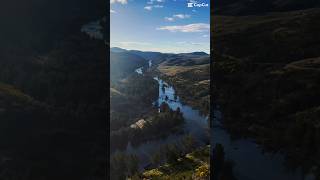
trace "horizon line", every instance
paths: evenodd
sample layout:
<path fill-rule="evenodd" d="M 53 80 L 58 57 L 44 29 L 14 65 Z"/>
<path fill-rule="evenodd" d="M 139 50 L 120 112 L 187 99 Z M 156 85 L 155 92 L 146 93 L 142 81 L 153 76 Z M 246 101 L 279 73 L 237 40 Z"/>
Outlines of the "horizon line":
<path fill-rule="evenodd" d="M 115 46 L 111 47 L 110 45 L 110 49 L 113 48 L 118 48 L 123 49 L 129 51 L 136 51 L 151 52 L 165 53 L 170 54 L 177 54 L 190 53 L 199 52 L 203 52 L 209 55 L 210 55 L 210 50 L 209 53 L 205 51 L 196 51 L 180 52 L 172 52 L 156 51 L 150 50 L 134 49 L 130 49 L 124 48 L 117 46 Z"/>

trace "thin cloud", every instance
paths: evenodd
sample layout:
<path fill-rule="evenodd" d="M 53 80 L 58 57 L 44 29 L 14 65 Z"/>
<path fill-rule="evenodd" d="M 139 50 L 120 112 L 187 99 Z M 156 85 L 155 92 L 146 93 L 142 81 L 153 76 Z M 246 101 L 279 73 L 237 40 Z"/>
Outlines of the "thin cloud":
<path fill-rule="evenodd" d="M 116 11 L 111 9 L 110 8 L 110 13 L 116 13 Z"/>
<path fill-rule="evenodd" d="M 146 3 L 148 4 L 153 4 L 155 2 L 162 3 L 166 1 L 164 0 L 151 0 Z"/>
<path fill-rule="evenodd" d="M 166 30 L 172 32 L 183 32 L 187 33 L 198 32 L 205 32 L 209 31 L 210 27 L 210 25 L 209 24 L 201 23 L 194 23 L 196 24 L 191 24 L 179 26 L 163 26 L 156 29 L 159 30 Z"/>
<path fill-rule="evenodd" d="M 150 11 L 154 8 L 162 8 L 165 6 L 161 5 L 155 5 L 151 6 L 145 6 L 144 9 Z"/>
<path fill-rule="evenodd" d="M 128 42 L 120 42 L 118 43 L 124 46 L 137 45 L 147 46 L 152 44 L 145 42 L 138 42 L 130 41 Z"/>
<path fill-rule="evenodd" d="M 170 17 L 165 17 L 166 22 L 167 21 L 170 21 L 171 22 L 175 20 L 174 18 Z"/>
<path fill-rule="evenodd" d="M 123 4 L 127 4 L 129 2 L 126 0 L 110 0 L 111 5 L 112 4 L 117 3 Z"/>
<path fill-rule="evenodd" d="M 164 0 L 149 0 L 144 8 L 146 10 L 150 11 L 154 8 L 163 8 L 164 6 L 160 4 L 154 4 L 157 3 L 163 3 L 166 1 Z"/>
<path fill-rule="evenodd" d="M 151 6 L 145 6 L 144 9 L 150 11 L 151 11 L 153 7 Z"/>
<path fill-rule="evenodd" d="M 176 14 L 171 17 L 165 17 L 165 20 L 168 21 L 172 22 L 176 20 L 177 19 L 184 19 L 192 17 L 190 16 L 192 15 L 184 14 Z"/>
<path fill-rule="evenodd" d="M 192 42 L 183 41 L 179 42 L 176 42 L 176 44 L 185 45 L 205 45 L 205 43 L 196 42 Z"/>
<path fill-rule="evenodd" d="M 194 45 L 203 45 L 203 43 L 190 42 L 192 43 L 189 44 Z"/>
<path fill-rule="evenodd" d="M 161 5 L 155 5 L 152 7 L 157 8 L 163 8 L 165 6 Z"/>
<path fill-rule="evenodd" d="M 190 15 L 186 14 L 176 14 L 172 16 L 175 18 L 184 19 L 192 17 Z"/>

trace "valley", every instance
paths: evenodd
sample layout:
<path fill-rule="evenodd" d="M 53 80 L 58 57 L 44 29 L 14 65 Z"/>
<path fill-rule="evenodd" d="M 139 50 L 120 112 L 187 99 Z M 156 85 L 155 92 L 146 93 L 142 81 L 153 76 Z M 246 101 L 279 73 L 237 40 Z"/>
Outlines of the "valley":
<path fill-rule="evenodd" d="M 111 135 L 111 144 L 114 142 L 124 141 L 122 148 L 118 149 L 111 157 L 116 158 L 111 165 L 113 172 L 118 172 L 117 168 L 121 163 L 121 157 L 128 156 L 134 156 L 136 166 L 130 164 L 126 166 L 128 170 L 124 176 L 129 175 L 135 177 L 141 177 L 146 173 L 138 174 L 145 170 L 149 170 L 165 163 L 171 158 L 171 163 L 176 164 L 178 158 L 208 144 L 209 142 L 209 129 L 208 114 L 204 115 L 197 110 L 195 110 L 197 106 L 188 106 L 187 103 L 182 103 L 184 100 L 176 90 L 175 86 L 171 86 L 175 81 L 170 81 L 166 74 L 162 72 L 158 69 L 167 63 L 173 63 L 169 59 L 176 59 L 175 64 L 170 66 L 183 71 L 183 66 L 177 63 L 207 64 L 209 72 L 209 57 L 207 54 L 203 55 L 181 54 L 163 54 L 149 52 L 145 53 L 139 52 L 140 56 L 149 56 L 148 60 L 145 59 L 144 63 L 136 61 L 139 66 L 133 67 L 124 79 L 120 78 L 117 82 L 111 82 L 116 87 L 124 82 L 127 82 L 128 77 L 135 77 L 134 85 L 139 94 L 130 94 L 130 98 L 136 99 L 138 101 L 126 101 L 127 109 L 133 105 L 138 106 L 144 104 L 145 106 L 144 110 L 139 113 L 135 111 L 136 114 L 125 120 L 124 126 L 118 130 L 113 131 L 118 133 L 122 132 L 122 135 L 116 137 Z M 113 105 L 116 106 L 121 102 L 113 101 L 112 98 L 117 98 L 111 95 L 111 110 L 116 114 L 121 114 L 116 109 L 112 109 Z M 190 169 L 189 176 L 194 175 L 195 170 L 199 164 Z M 203 89 L 207 97 L 209 96 L 209 85 Z M 197 70 L 199 68 L 190 64 L 188 68 Z M 121 53 L 133 54 L 138 51 L 126 51 Z M 136 167 L 135 173 L 129 171 L 130 167 Z M 120 96 L 124 92 L 117 89 L 118 92 L 116 96 Z M 197 80 L 185 79 L 195 84 Z M 209 164 L 209 155 L 207 155 L 208 160 L 206 161 L 207 167 Z M 121 59 L 111 59 L 111 61 L 121 61 Z M 132 63 L 133 59 L 125 59 Z M 133 85 L 127 84 L 127 89 Z M 159 98 L 153 98 L 155 93 Z M 123 114 L 127 114 L 131 112 L 132 108 L 128 113 L 120 112 Z M 200 56 L 208 60 L 201 60 Z M 193 71 L 185 72 L 186 73 L 193 73 Z M 156 129 L 152 131 L 153 125 Z M 158 86 L 153 86 L 154 82 Z M 116 179 L 122 177 L 112 177 Z M 162 58 L 156 57 L 157 54 Z M 128 69 L 123 68 L 124 72 Z M 136 122 L 135 126 L 131 125 Z M 118 53 L 120 49 L 116 49 Z M 209 75 L 205 78 L 209 79 Z M 122 137 L 130 137 L 128 139 Z M 182 169 L 180 171 L 187 171 Z M 185 77 L 191 77 L 190 75 Z M 152 89 L 156 87 L 156 90 Z"/>

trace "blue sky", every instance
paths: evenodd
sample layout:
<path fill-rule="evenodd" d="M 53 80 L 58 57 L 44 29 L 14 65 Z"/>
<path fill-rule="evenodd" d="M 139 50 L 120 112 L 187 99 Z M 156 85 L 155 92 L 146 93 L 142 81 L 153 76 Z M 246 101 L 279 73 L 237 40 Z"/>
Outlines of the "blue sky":
<path fill-rule="evenodd" d="M 116 47 L 146 51 L 155 51 L 162 52 L 179 53 L 201 51 L 208 53 L 210 52 L 210 0 L 126 0 L 110 0 L 111 32 L 111 47 Z M 193 7 L 188 7 L 187 3 L 191 2 Z M 197 5 L 205 5 L 201 7 Z"/>

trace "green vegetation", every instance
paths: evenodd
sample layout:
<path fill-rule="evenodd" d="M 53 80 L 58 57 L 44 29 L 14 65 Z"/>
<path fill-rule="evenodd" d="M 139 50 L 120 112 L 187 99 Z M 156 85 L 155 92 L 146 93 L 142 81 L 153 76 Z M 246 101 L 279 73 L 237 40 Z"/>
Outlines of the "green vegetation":
<path fill-rule="evenodd" d="M 173 58 L 165 61 L 159 65 L 158 69 L 162 76 L 169 84 L 173 84 L 179 97 L 181 97 L 183 103 L 185 103 L 195 108 L 200 110 L 205 115 L 209 114 L 210 104 L 210 95 L 209 91 L 210 85 L 210 64 L 209 57 L 205 56 L 205 57 L 200 56 L 200 57 L 187 56 L 183 57 Z"/>
<path fill-rule="evenodd" d="M 151 163 L 148 169 L 141 172 L 138 168 L 139 161 L 137 157 L 134 155 L 121 152 L 117 152 L 112 155 L 110 160 L 111 172 L 111 177 L 116 180 L 118 179 L 120 180 L 128 178 L 133 180 L 136 179 L 150 178 L 155 179 L 208 179 L 209 175 L 209 152 L 210 148 L 209 146 L 198 148 L 196 148 L 195 141 L 191 135 L 187 135 L 180 141 L 174 144 L 163 145 L 159 149 L 159 151 L 154 153 L 151 158 Z"/>
<path fill-rule="evenodd" d="M 143 128 L 124 127 L 117 130 L 111 131 L 110 136 L 110 142 L 111 150 L 120 149 L 124 149 L 127 145 L 129 141 L 134 145 L 138 145 L 143 142 L 154 139 L 165 137 L 171 133 L 176 133 L 180 131 L 180 126 L 184 121 L 182 114 L 179 110 L 174 111 L 169 108 L 167 104 L 163 103 L 160 109 L 161 109 L 160 113 L 155 113 L 154 115 L 150 116 L 146 119 L 146 123 L 144 124 Z"/>
<path fill-rule="evenodd" d="M 174 145 L 167 147 L 167 157 L 168 161 L 156 168 L 152 169 L 146 170 L 140 175 L 140 179 L 146 178 L 157 179 L 186 179 L 195 179 L 200 180 L 209 179 L 210 173 L 209 166 L 210 168 L 209 157 L 210 146 L 205 147 L 188 149 L 189 153 L 181 153 L 185 155 L 177 154 L 179 148 Z"/>
<path fill-rule="evenodd" d="M 123 127 L 127 127 L 129 126 L 140 118 L 145 118 L 152 114 L 156 113 L 156 109 L 151 105 L 158 96 L 158 86 L 157 82 L 148 76 L 141 76 L 136 73 L 132 69 L 132 74 L 118 82 L 111 85 L 110 104 L 110 128 L 112 131 L 117 130 Z M 123 110 L 126 110 L 126 113 L 123 113 Z M 144 88 L 147 86 L 149 88 Z"/>
<path fill-rule="evenodd" d="M 132 179 L 142 179 L 142 176 L 162 176 L 172 179 L 177 179 L 185 177 L 204 179 L 208 178 L 209 174 L 209 162 L 203 158 L 202 161 L 207 163 L 202 163 L 197 160 L 191 160 L 185 157 L 187 153 L 195 150 L 195 140 L 190 136 L 186 136 L 180 143 L 167 145 L 163 146 L 159 151 L 151 155 L 150 159 L 150 163 L 146 168 L 162 167 L 160 172 L 157 168 L 141 174 L 137 171 L 133 173 L 126 170 L 129 166 L 123 161 L 132 155 L 122 152 L 120 156 L 116 150 L 125 150 L 129 142 L 133 146 L 138 146 L 142 143 L 151 140 L 164 138 L 171 134 L 182 133 L 183 116 L 179 107 L 175 110 L 171 110 L 168 104 L 164 103 L 160 105 L 160 112 L 152 103 L 158 99 L 159 91 L 158 83 L 153 78 L 159 75 L 157 68 L 159 63 L 163 63 L 159 67 L 164 67 L 170 69 L 176 67 L 174 64 L 181 63 L 178 71 L 184 75 L 178 78 L 188 79 L 180 84 L 181 89 L 186 81 L 192 81 L 193 85 L 197 83 L 197 89 L 192 88 L 192 94 L 184 94 L 192 105 L 203 108 L 209 111 L 209 56 L 203 53 L 195 54 L 191 54 L 171 55 L 153 52 L 129 51 L 117 48 L 112 48 L 111 69 L 117 71 L 111 79 L 111 92 L 110 96 L 111 100 L 111 119 L 110 124 L 111 126 L 110 141 L 112 156 L 116 158 L 111 161 L 112 167 L 111 174 L 118 174 L 112 178 L 119 179 L 124 179 L 128 177 Z M 153 59 L 152 64 L 155 66 L 145 71 L 147 60 Z M 144 67 L 143 71 L 143 75 L 135 72 L 138 67 Z M 165 169 L 163 165 L 165 162 L 171 166 Z M 209 153 L 202 155 L 209 159 Z M 177 171 L 177 173 L 171 172 L 172 167 Z M 195 98 L 193 95 L 200 92 Z M 184 168 L 183 163 L 188 163 Z M 128 161 L 136 161 L 128 158 Z M 177 73 L 171 76 L 174 77 L 179 73 Z M 200 96 L 201 100 L 196 101 Z M 138 160 L 137 164 L 142 164 Z M 196 103 L 202 103 L 201 105 Z"/>
<path fill-rule="evenodd" d="M 123 153 L 118 152 L 114 154 L 113 154 L 111 158 L 110 159 L 110 179 L 117 180 L 123 180 L 127 177 L 133 176 L 138 172 L 139 164 L 138 158 L 134 155 L 127 155 Z"/>

